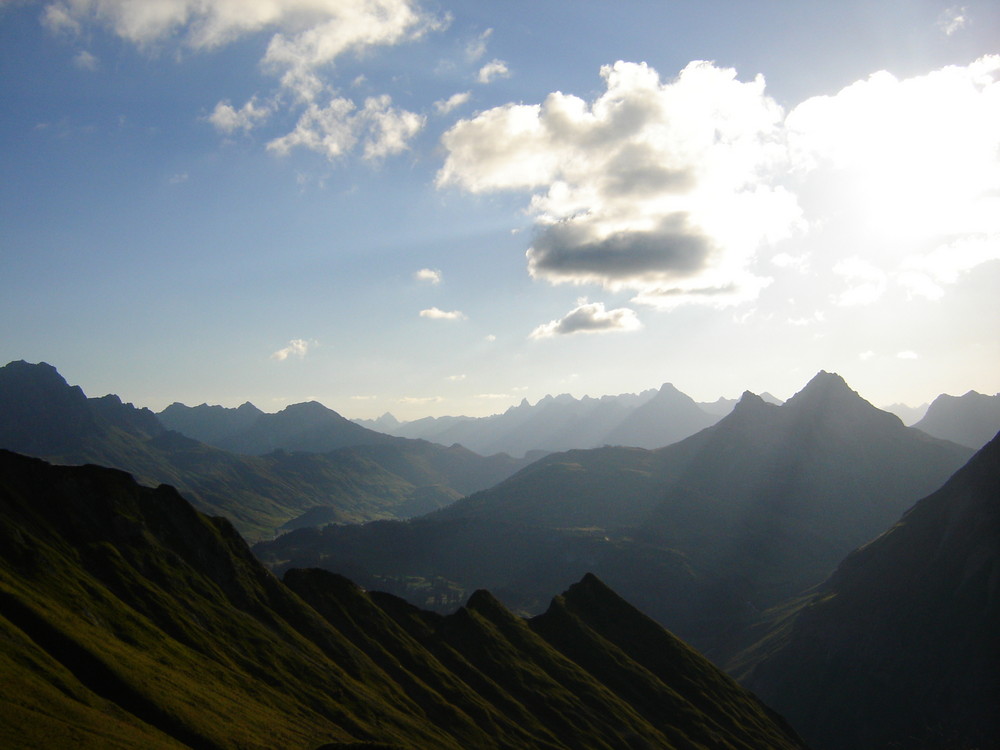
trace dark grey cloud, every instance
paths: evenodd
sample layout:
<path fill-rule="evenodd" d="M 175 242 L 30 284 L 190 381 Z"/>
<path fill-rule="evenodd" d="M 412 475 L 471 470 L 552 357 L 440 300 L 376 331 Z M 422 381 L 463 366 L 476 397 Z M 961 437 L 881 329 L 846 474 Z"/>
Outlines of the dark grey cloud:
<path fill-rule="evenodd" d="M 616 154 L 610 158 L 602 182 L 602 193 L 617 198 L 631 195 L 670 194 L 683 193 L 694 188 L 696 181 L 693 168 L 672 169 L 658 163 L 658 156 L 652 146 L 642 143 L 632 143 L 620 148 Z"/>
<path fill-rule="evenodd" d="M 531 274 L 555 281 L 591 281 L 609 283 L 666 278 L 684 278 L 696 275 L 709 265 L 713 244 L 709 237 L 691 226 L 684 214 L 674 214 L 664 219 L 654 230 L 617 232 L 599 240 L 592 239 L 590 227 L 580 220 L 565 221 L 546 227 L 538 236 L 527 254 Z"/>
<path fill-rule="evenodd" d="M 529 336 L 536 339 L 578 333 L 598 333 L 637 330 L 642 326 L 634 311 L 628 308 L 620 308 L 607 311 L 603 303 L 590 303 L 580 299 L 578 306 L 562 318 L 539 326 Z"/>

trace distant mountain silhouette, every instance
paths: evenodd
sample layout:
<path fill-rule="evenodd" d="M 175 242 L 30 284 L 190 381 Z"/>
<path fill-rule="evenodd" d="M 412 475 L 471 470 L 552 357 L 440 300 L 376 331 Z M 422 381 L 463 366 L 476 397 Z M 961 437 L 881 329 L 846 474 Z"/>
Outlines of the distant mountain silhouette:
<path fill-rule="evenodd" d="M 929 407 L 927 403 L 914 407 L 901 403 L 894 403 L 892 404 L 880 407 L 883 410 L 898 416 L 905 425 L 912 426 L 924 417 Z"/>
<path fill-rule="evenodd" d="M 358 420 L 359 424 L 395 435 L 429 440 L 447 445 L 457 443 L 485 455 L 502 452 L 517 456 L 536 451 L 555 451 L 616 445 L 658 448 L 678 441 L 714 423 L 718 419 L 668 383 L 657 389 L 640 393 L 577 399 L 570 395 L 547 396 L 533 405 L 525 400 L 501 414 L 481 418 L 459 417 L 428 418 L 402 423 L 385 414 L 379 421 Z"/>
<path fill-rule="evenodd" d="M 158 415 L 164 424 L 188 436 L 222 449 L 249 455 L 261 455 L 277 450 L 323 453 L 346 447 L 398 443 L 399 439 L 366 428 L 346 419 L 336 412 L 315 401 L 292 404 L 274 414 L 263 413 L 248 403 L 238 409 L 225 409 L 221 407 L 186 407 L 180 404 L 173 404 Z"/>
<path fill-rule="evenodd" d="M 250 428 L 264 413 L 250 402 L 246 402 L 239 407 L 234 409 L 204 403 L 195 407 L 190 407 L 178 402 L 174 402 L 156 415 L 167 429 L 173 430 L 205 444 L 218 446 L 219 441 Z"/>
<path fill-rule="evenodd" d="M 343 577 L 315 569 L 289 571 L 282 583 L 261 567 L 229 522 L 197 513 L 172 487 L 145 488 L 121 472 L 94 466 L 60 467 L 0 450 L 0 745 L 5 747 L 86 748 L 377 748 L 442 750 L 520 748 L 574 749 L 633 747 L 791 750 L 805 746 L 780 718 L 690 648 L 636 611 L 591 575 L 554 600 L 547 614 L 530 622 L 515 616 L 484 590 L 448 618 L 422 611 L 389 594 L 367 593 Z"/>
<path fill-rule="evenodd" d="M 914 427 L 935 436 L 977 449 L 981 447 L 995 435 L 1000 428 L 1000 393 L 992 396 L 980 394 L 975 391 L 970 391 L 960 397 L 942 394 L 933 401 L 922 419 L 914 424 Z"/>
<path fill-rule="evenodd" d="M 665 383 L 654 397 L 638 406 L 614 429 L 607 434 L 604 442 L 611 445 L 620 445 L 654 449 L 675 443 L 715 423 L 717 419 L 703 410 L 689 397 L 678 390 L 670 383 Z"/>
<path fill-rule="evenodd" d="M 726 416 L 734 409 L 740 399 L 729 399 L 721 397 L 713 402 L 698 402 L 698 406 L 704 411 L 719 418 Z M 767 392 L 762 392 L 759 396 L 764 402 L 776 405 L 780 405 L 784 402 Z"/>
<path fill-rule="evenodd" d="M 423 441 L 409 441 L 369 432 L 318 405 L 303 405 L 302 411 L 318 417 L 288 431 L 294 437 L 310 436 L 307 425 L 320 423 L 323 438 L 328 438 L 327 426 L 347 427 L 345 434 L 375 435 L 375 443 L 319 454 L 276 451 L 264 456 L 239 455 L 206 445 L 165 428 L 151 411 L 122 403 L 115 395 L 88 399 L 79 387 L 70 387 L 51 365 L 14 362 L 0 369 L 0 447 L 65 463 L 96 463 L 126 470 L 145 484 L 171 483 L 201 509 L 230 518 L 244 534 L 253 539 L 270 536 L 281 526 L 306 514 L 320 514 L 323 521 L 349 522 L 415 516 L 441 507 L 466 494 L 498 482 L 527 462 L 504 456 L 484 458 L 459 447 L 446 448 Z M 201 425 L 210 429 L 220 415 L 210 409 L 174 410 L 175 414 L 211 417 Z M 270 424 L 284 425 L 289 415 L 261 415 L 274 418 L 263 433 L 272 436 L 282 434 Z M 256 411 L 242 407 L 229 412 L 244 412 L 242 419 Z"/>
<path fill-rule="evenodd" d="M 971 450 L 903 426 L 899 419 L 870 405 L 836 375 L 821 372 L 783 406 L 774 406 L 747 392 L 729 417 L 683 441 L 655 451 L 611 447 L 550 454 L 501 483 L 408 524 L 371 524 L 361 528 L 327 528 L 320 532 L 292 533 L 256 549 L 267 559 L 347 570 L 367 583 L 397 581 L 407 574 L 442 577 L 466 589 L 487 586 L 510 605 L 531 610 L 544 605 L 544 591 L 559 588 L 589 569 L 673 631 L 720 659 L 735 645 L 734 636 L 763 609 L 824 580 L 848 551 L 879 533 L 915 501 L 939 485 L 969 458 Z"/>
<path fill-rule="evenodd" d="M 815 594 L 792 609 L 759 644 L 741 657 L 744 665 L 758 663 L 746 683 L 787 716 L 814 746 L 823 750 L 947 748 L 971 750 L 1000 747 L 1000 541 L 1000 435 L 983 448 L 941 488 L 913 506 L 890 530 L 848 556 Z"/>

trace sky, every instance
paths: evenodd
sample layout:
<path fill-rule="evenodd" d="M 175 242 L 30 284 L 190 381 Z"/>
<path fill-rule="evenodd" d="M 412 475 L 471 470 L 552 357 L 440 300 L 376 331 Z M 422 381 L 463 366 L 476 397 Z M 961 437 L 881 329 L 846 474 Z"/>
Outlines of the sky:
<path fill-rule="evenodd" d="M 597 0 L 156 0 L 0 1 L 0 360 L 47 361 L 92 397 L 111 393 L 157 412 L 172 402 L 236 406 L 248 400 L 267 412 L 314 399 L 350 418 L 485 415 L 550 394 L 599 395 L 638 392 L 669 382 L 700 402 L 763 390 L 787 399 L 821 369 L 836 372 L 872 404 L 923 404 L 941 393 L 1000 392 L 1000 5 L 993 0 L 957 5 L 919 0 L 818 2 Z"/>

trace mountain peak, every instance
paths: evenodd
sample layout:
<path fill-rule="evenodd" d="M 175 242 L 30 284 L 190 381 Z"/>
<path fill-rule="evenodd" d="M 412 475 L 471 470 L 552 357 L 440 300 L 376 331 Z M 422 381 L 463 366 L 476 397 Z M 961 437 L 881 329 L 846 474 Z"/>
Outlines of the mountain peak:
<path fill-rule="evenodd" d="M 877 425 L 883 428 L 903 427 L 901 420 L 896 416 L 877 408 L 852 389 L 839 374 L 821 371 L 809 381 L 804 388 L 789 399 L 784 406 L 797 414 L 809 414 L 825 420 L 831 425 L 837 425 L 854 430 L 871 428 Z"/>
<path fill-rule="evenodd" d="M 762 397 L 746 389 L 742 394 L 739 400 L 735 406 L 733 411 L 740 410 L 745 410 L 758 408 L 767 404 Z"/>
<path fill-rule="evenodd" d="M 819 401 L 827 402 L 832 399 L 839 401 L 857 401 L 867 403 L 857 392 L 853 390 L 839 374 L 827 372 L 821 369 L 803 388 L 789 399 L 785 404 L 793 406 Z"/>
<path fill-rule="evenodd" d="M 491 593 L 485 589 L 477 589 L 469 598 L 466 604 L 466 609 L 486 616 L 490 616 L 499 613 L 509 617 L 509 612 L 499 600 Z"/>

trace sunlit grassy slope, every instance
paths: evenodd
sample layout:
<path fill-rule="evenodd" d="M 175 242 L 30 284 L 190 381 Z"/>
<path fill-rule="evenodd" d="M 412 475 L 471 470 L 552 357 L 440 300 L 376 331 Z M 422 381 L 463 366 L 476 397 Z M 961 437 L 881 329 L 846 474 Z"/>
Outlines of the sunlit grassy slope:
<path fill-rule="evenodd" d="M 61 467 L 0 451 L 0 741 L 0 745 L 29 748 L 80 747 L 310 748 L 365 742 L 400 748 L 801 748 L 795 735 L 750 694 L 590 576 L 555 600 L 549 612 L 530 622 L 514 616 L 485 591 L 477 592 L 463 609 L 448 617 L 422 611 L 390 595 L 367 593 L 345 579 L 320 570 L 290 571 L 282 584 L 256 561 L 230 522 L 198 513 L 170 487 L 143 488 L 122 472 L 95 467 Z"/>

